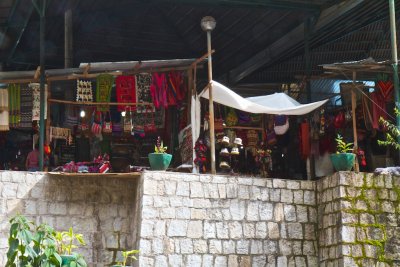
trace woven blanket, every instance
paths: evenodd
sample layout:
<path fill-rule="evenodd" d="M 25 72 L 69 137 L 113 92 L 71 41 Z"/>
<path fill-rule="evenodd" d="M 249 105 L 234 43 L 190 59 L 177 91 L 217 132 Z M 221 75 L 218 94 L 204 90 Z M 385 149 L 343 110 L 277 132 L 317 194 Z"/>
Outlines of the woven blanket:
<path fill-rule="evenodd" d="M 184 81 L 184 76 L 183 72 L 171 71 L 168 75 L 168 81 L 167 100 L 169 105 L 176 105 L 180 103 L 184 100 L 186 94 L 187 88 Z"/>
<path fill-rule="evenodd" d="M 38 83 L 30 83 L 29 86 L 32 90 L 32 100 L 33 104 L 32 109 L 32 121 L 39 120 L 40 120 L 40 84 Z M 48 117 L 47 116 L 47 101 L 44 101 L 44 118 Z M 45 85 L 45 100 L 47 100 L 47 85 Z"/>
<path fill-rule="evenodd" d="M 20 96 L 21 92 L 19 84 L 9 84 L 8 88 L 9 106 L 9 121 L 10 127 L 18 127 L 20 122 L 21 117 L 20 110 Z"/>
<path fill-rule="evenodd" d="M 97 87 L 96 88 L 96 102 L 110 102 L 111 94 L 112 87 L 114 83 L 114 78 L 112 75 L 108 74 L 102 74 L 97 76 L 96 83 Z M 102 111 L 106 111 L 110 110 L 108 105 L 103 105 L 105 106 L 97 106 L 97 110 Z"/>
<path fill-rule="evenodd" d="M 147 73 L 144 73 L 136 75 L 136 102 L 139 103 L 143 102 L 152 103 L 152 99 L 150 89 L 150 87 L 152 83 L 152 75 Z M 139 106 L 138 105 L 137 110 L 139 113 L 144 112 L 146 112 L 147 108 L 147 107 L 143 106 Z"/>
<path fill-rule="evenodd" d="M 8 90 L 6 89 L 0 89 L 0 131 L 8 131 L 9 129 L 9 118 L 8 103 L 9 99 L 8 94 Z"/>
<path fill-rule="evenodd" d="M 19 127 L 22 128 L 32 128 L 32 110 L 33 106 L 32 95 L 32 90 L 29 86 L 25 84 L 26 85 L 22 85 L 21 92 L 21 105 L 20 103 L 21 109 L 21 119 Z"/>
<path fill-rule="evenodd" d="M 79 102 L 92 102 L 93 100 L 92 82 L 91 81 L 77 80 L 77 88 L 76 101 Z"/>
<path fill-rule="evenodd" d="M 116 88 L 117 102 L 120 103 L 136 103 L 136 86 L 135 77 L 133 76 L 118 76 L 116 79 Z M 118 105 L 118 111 L 123 111 L 128 107 L 123 105 Z M 131 110 L 135 110 L 136 108 L 137 107 L 133 106 L 132 105 Z"/>

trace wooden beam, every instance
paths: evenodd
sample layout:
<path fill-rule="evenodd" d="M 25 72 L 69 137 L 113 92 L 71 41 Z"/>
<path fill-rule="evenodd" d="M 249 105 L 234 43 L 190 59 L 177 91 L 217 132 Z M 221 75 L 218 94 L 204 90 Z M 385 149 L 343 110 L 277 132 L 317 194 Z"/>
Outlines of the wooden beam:
<path fill-rule="evenodd" d="M 116 106 L 114 105 L 131 106 L 152 106 L 155 104 L 148 102 L 129 103 L 125 103 L 107 102 L 98 102 L 76 101 L 72 101 L 56 99 L 48 99 L 48 102 L 51 103 L 57 103 L 73 105 L 87 105 L 91 106 L 102 105 L 109 105 Z"/>
<path fill-rule="evenodd" d="M 304 35 L 305 25 L 303 22 L 285 35 L 249 59 L 247 60 L 237 67 L 229 71 L 229 82 L 235 84 L 260 68 L 271 63 L 286 51 L 304 41 Z M 314 28 L 315 32 L 336 20 L 341 16 L 365 1 L 363 0 L 348 0 L 323 10 Z"/>
<path fill-rule="evenodd" d="M 40 66 L 38 66 L 34 74 L 34 80 L 38 80 L 40 76 L 40 68 L 41 70 Z"/>

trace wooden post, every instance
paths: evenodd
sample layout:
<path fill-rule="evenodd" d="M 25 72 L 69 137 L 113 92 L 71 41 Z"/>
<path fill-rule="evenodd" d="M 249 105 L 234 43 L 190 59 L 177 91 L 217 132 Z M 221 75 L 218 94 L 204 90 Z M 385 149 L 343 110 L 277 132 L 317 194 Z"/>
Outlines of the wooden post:
<path fill-rule="evenodd" d="M 354 165 L 354 170 L 355 172 L 359 172 L 359 167 L 357 155 L 358 147 L 357 133 L 356 116 L 356 86 L 355 82 L 356 78 L 356 73 L 357 72 L 353 71 L 353 87 L 351 91 L 352 101 L 352 114 L 353 130 L 353 134 L 354 144 L 353 153 L 357 154 L 356 155 Z"/>
<path fill-rule="evenodd" d="M 209 130 L 210 134 L 211 152 L 210 150 L 211 158 L 211 172 L 212 174 L 216 174 L 216 168 L 215 151 L 215 147 L 214 114 L 213 98 L 212 81 L 212 66 L 211 45 L 211 31 L 207 31 L 207 44 L 209 56 L 208 59 L 208 67 L 209 89 Z"/>
<path fill-rule="evenodd" d="M 45 101 L 47 102 L 47 106 L 46 123 L 46 139 L 45 137 L 46 142 L 44 143 L 49 144 L 50 144 L 50 132 L 51 118 L 50 114 L 51 110 L 51 102 L 48 100 L 51 99 L 51 82 L 47 82 L 47 98 Z"/>

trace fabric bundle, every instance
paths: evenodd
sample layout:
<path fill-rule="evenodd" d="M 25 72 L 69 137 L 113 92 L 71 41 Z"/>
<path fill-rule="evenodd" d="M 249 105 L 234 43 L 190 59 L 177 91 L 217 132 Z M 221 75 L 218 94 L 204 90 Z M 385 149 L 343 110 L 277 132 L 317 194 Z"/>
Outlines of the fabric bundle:
<path fill-rule="evenodd" d="M 136 101 L 136 86 L 135 77 L 133 76 L 118 76 L 116 79 L 116 88 L 117 102 L 120 103 L 135 103 Z M 124 111 L 127 106 L 122 105 L 118 105 L 118 111 Z M 135 108 L 133 105 L 132 107 L 133 111 Z"/>
<path fill-rule="evenodd" d="M 161 107 L 167 108 L 168 106 L 167 91 L 167 82 L 166 75 L 163 73 L 153 73 L 152 78 L 152 82 L 150 88 L 151 96 L 154 104 L 157 109 Z"/>
<path fill-rule="evenodd" d="M 8 131 L 9 129 L 9 114 L 8 107 L 9 109 L 8 103 L 9 99 L 8 94 L 8 90 L 6 89 L 0 89 L 0 131 Z"/>
<path fill-rule="evenodd" d="M 114 78 L 112 75 L 108 74 L 101 74 L 97 76 L 96 82 L 97 86 L 96 91 L 96 102 L 110 102 L 111 97 L 111 93 L 112 87 L 114 83 Z M 98 111 L 106 111 L 110 110 L 108 105 L 103 105 L 105 106 L 97 106 Z"/>
<path fill-rule="evenodd" d="M 152 102 L 151 92 L 150 91 L 150 87 L 152 83 L 152 75 L 147 73 L 144 73 L 136 75 L 136 97 L 137 103 L 141 103 L 145 102 L 150 103 Z M 139 113 L 144 112 L 146 112 L 146 106 L 140 107 L 138 105 L 137 109 Z"/>
<path fill-rule="evenodd" d="M 40 84 L 38 83 L 30 83 L 29 86 L 32 90 L 32 103 L 33 101 L 32 108 L 32 121 L 39 120 L 40 120 Z M 44 118 L 48 117 L 47 116 L 47 101 L 44 101 Z M 45 85 L 45 100 L 47 100 L 47 85 Z"/>
<path fill-rule="evenodd" d="M 20 101 L 21 111 L 20 109 L 21 118 L 19 126 L 21 128 L 25 128 L 27 129 L 32 127 L 32 110 L 33 106 L 32 95 L 32 88 L 26 85 L 24 85 L 21 89 L 21 97 Z"/>
<path fill-rule="evenodd" d="M 9 106 L 9 123 L 11 127 L 18 127 L 21 119 L 20 108 L 20 96 L 21 92 L 19 84 L 9 84 L 8 88 Z"/>

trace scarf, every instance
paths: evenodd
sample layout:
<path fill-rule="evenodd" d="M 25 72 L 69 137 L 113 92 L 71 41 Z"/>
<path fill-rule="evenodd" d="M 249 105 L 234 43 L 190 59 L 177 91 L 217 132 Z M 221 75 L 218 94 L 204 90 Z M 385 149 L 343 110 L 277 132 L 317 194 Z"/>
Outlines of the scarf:
<path fill-rule="evenodd" d="M 19 84 L 9 84 L 8 88 L 9 106 L 9 122 L 11 127 L 18 127 L 20 122 L 21 117 L 20 110 L 20 96 L 21 92 Z"/>
<path fill-rule="evenodd" d="M 114 82 L 114 78 L 112 75 L 108 74 L 102 74 L 97 76 L 96 85 L 97 83 L 96 94 L 96 102 L 110 102 L 111 94 L 112 87 Z M 102 111 L 106 111 L 110 110 L 108 105 L 103 105 L 105 106 L 97 106 L 97 110 Z"/>
<path fill-rule="evenodd" d="M 136 89 L 135 77 L 133 76 L 118 76 L 116 79 L 116 88 L 117 102 L 120 103 L 136 103 Z M 131 107 L 130 106 L 118 105 L 118 111 L 124 111 L 127 107 Z M 135 110 L 137 108 L 134 106 L 132 106 L 131 110 Z"/>
<path fill-rule="evenodd" d="M 152 75 L 147 73 L 144 73 L 136 75 L 136 97 L 137 103 L 146 102 L 150 103 L 152 100 L 150 89 L 150 87 L 152 83 Z M 137 109 L 139 113 L 144 112 L 146 112 L 147 107 L 145 106 L 138 106 Z"/>
<path fill-rule="evenodd" d="M 152 100 L 154 104 L 157 109 L 161 107 L 167 108 L 168 107 L 167 94 L 167 82 L 166 75 L 163 73 L 153 73 L 152 78 L 152 82 L 150 88 L 150 89 Z"/>
<path fill-rule="evenodd" d="M 22 128 L 28 129 L 32 128 L 32 109 L 33 105 L 32 98 L 32 88 L 31 88 L 25 84 L 21 89 L 21 101 L 20 105 L 21 107 L 21 119 L 19 127 Z"/>
<path fill-rule="evenodd" d="M 33 103 L 32 112 L 32 121 L 39 120 L 40 120 L 40 84 L 38 83 L 30 83 L 29 86 L 32 90 L 32 99 Z M 48 101 L 44 101 L 44 118 L 48 117 L 47 116 L 47 102 Z M 47 85 L 45 85 L 45 100 L 47 99 Z"/>
<path fill-rule="evenodd" d="M 8 90 L 6 89 L 0 89 L 0 131 L 8 131 L 9 129 L 9 118 L 8 103 L 9 99 L 8 94 Z"/>

